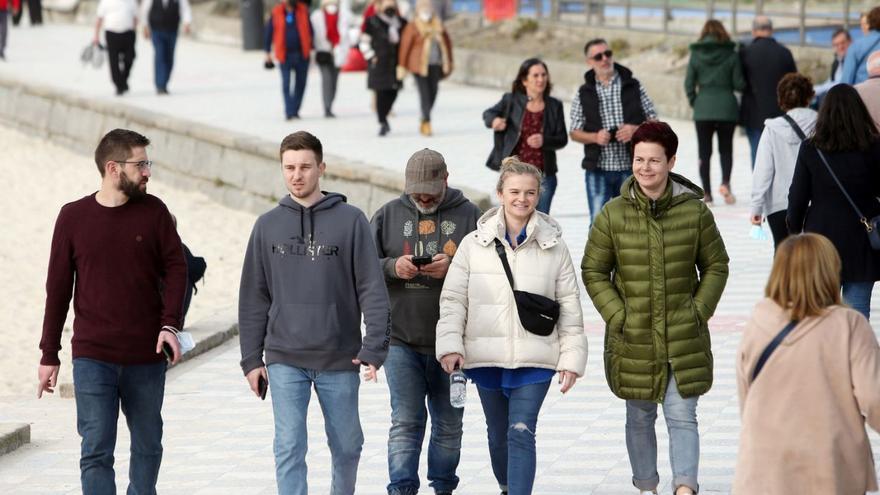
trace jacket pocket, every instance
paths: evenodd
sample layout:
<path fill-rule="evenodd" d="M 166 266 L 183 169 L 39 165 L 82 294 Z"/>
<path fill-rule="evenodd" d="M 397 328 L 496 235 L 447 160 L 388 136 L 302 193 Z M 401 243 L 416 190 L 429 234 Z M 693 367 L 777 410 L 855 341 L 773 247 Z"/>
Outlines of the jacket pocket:
<path fill-rule="evenodd" d="M 272 340 L 273 347 L 294 350 L 312 350 L 333 351 L 345 347 L 341 334 L 336 304 L 281 304 L 277 306 L 276 317 L 272 318 L 270 310 L 270 325 L 267 333 Z"/>

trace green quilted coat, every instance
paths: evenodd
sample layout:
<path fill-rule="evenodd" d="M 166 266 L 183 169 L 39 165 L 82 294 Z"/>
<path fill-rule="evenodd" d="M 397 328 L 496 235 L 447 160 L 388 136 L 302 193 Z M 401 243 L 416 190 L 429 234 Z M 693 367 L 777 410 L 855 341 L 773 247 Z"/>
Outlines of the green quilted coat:
<path fill-rule="evenodd" d="M 620 195 L 605 205 L 591 228 L 581 267 L 583 280 L 592 302 L 606 323 L 604 358 L 607 383 L 619 398 L 663 402 L 668 381 L 668 368 L 673 370 L 681 397 L 699 396 L 710 390 L 713 379 L 713 359 L 707 322 L 714 312 L 726 284 L 729 258 L 711 212 L 702 200 L 704 191 L 683 177 L 670 172 L 667 189 L 658 201 L 652 201 L 642 193 L 632 176 L 623 184 Z"/>

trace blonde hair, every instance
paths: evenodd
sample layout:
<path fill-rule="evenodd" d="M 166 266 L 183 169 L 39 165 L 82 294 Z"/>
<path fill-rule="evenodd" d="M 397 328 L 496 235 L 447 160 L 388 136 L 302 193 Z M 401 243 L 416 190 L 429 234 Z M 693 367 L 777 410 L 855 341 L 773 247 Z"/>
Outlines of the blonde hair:
<path fill-rule="evenodd" d="M 538 184 L 538 195 L 540 195 L 543 176 L 542 172 L 534 165 L 521 161 L 518 156 L 513 155 L 502 160 L 500 173 L 496 188 L 497 192 L 502 193 L 504 182 L 511 175 L 530 175 L 534 176 Z"/>
<path fill-rule="evenodd" d="M 826 237 L 811 233 L 790 236 L 782 242 L 777 249 L 771 273 L 765 291 L 765 296 L 773 300 L 780 306 L 790 310 L 792 320 L 801 320 L 807 317 L 820 315 L 829 306 L 841 304 L 840 291 L 840 281 L 841 261 L 836 249 Z"/>

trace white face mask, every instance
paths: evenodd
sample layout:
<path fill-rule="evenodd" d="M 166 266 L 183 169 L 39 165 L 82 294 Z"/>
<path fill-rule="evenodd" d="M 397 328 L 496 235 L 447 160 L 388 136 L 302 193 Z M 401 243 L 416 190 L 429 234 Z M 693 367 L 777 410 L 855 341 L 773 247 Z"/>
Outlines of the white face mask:
<path fill-rule="evenodd" d="M 337 14 L 338 10 L 338 6 L 335 4 L 329 4 L 324 7 L 324 8 L 327 13 L 331 15 Z"/>
<path fill-rule="evenodd" d="M 424 22 L 427 22 L 431 20 L 432 16 L 433 15 L 429 12 L 421 12 L 420 11 L 419 16 Z"/>

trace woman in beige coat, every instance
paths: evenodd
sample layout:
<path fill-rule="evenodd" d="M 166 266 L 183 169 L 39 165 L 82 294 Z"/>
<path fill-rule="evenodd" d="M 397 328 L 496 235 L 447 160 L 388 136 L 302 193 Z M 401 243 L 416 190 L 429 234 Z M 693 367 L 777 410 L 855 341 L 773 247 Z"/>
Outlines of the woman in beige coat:
<path fill-rule="evenodd" d="M 878 490 L 871 451 L 865 428 L 865 420 L 876 431 L 880 431 L 880 348 L 873 332 L 863 315 L 841 304 L 839 275 L 841 264 L 835 248 L 827 238 L 816 234 L 802 234 L 788 238 L 779 246 L 763 300 L 759 302 L 744 332 L 738 355 L 737 374 L 742 426 L 733 493 L 801 494 L 806 493 L 848 495 Z M 753 379 L 758 360 L 770 343 L 792 321 L 796 322 Z"/>
<path fill-rule="evenodd" d="M 538 414 L 553 376 L 558 373 L 562 392 L 567 392 L 584 372 L 587 358 L 587 342 L 584 332 L 577 277 L 570 254 L 562 238 L 559 224 L 549 216 L 536 211 L 541 177 L 540 170 L 513 157 L 504 160 L 497 188 L 501 206 L 490 210 L 478 221 L 477 230 L 463 239 L 447 273 L 440 299 L 440 319 L 437 325 L 436 356 L 448 373 L 461 366 L 476 384 L 486 418 L 492 468 L 503 494 L 526 495 L 531 493 L 535 474 L 535 434 Z M 525 328 L 520 319 L 513 293 L 498 250 L 507 258 L 516 289 L 547 297 L 559 303 L 559 317 L 549 336 L 541 336 Z"/>

